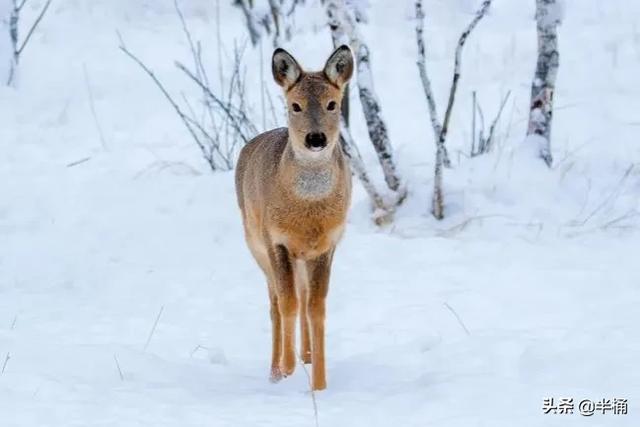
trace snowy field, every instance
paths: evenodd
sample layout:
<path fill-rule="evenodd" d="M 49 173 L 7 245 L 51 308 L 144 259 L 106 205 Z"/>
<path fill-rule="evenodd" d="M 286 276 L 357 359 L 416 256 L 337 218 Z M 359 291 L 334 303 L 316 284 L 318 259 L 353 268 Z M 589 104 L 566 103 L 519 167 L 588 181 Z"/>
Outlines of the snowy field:
<path fill-rule="evenodd" d="M 524 142 L 536 46 L 533 0 L 497 0 L 468 43 L 464 55 L 463 74 L 449 142 L 454 167 L 445 173 L 446 219 L 438 222 L 429 214 L 434 145 L 417 69 L 411 1 L 370 0 L 369 23 L 362 30 L 370 45 L 375 82 L 402 174 L 411 192 L 392 225 L 381 230 L 371 223 L 366 194 L 357 184 L 346 233 L 335 258 L 327 314 L 328 389 L 315 394 L 319 426 L 600 426 L 640 426 L 640 217 L 640 3 L 623 0 L 565 0 L 564 23 L 559 29 L 560 61 L 553 132 L 554 169 L 548 170 Z M 194 90 L 172 63 L 177 59 L 189 62 L 189 52 L 171 0 L 55 0 L 22 57 L 16 88 L 0 88 L 0 427 L 65 426 L 315 426 L 314 406 L 306 374 L 299 364 L 293 376 L 275 385 L 268 382 L 271 337 L 267 290 L 262 275 L 245 247 L 231 172 L 211 173 L 178 118 L 146 75 L 118 49 L 118 30 L 129 47 L 154 69 L 173 93 Z M 448 91 L 455 41 L 479 2 L 472 0 L 427 0 L 429 66 L 441 111 Z M 320 68 L 332 47 L 319 1 L 307 0 L 310 5 L 297 17 L 296 36 L 285 46 L 310 68 Z M 499 145 L 489 155 L 468 160 L 471 93 L 477 91 L 487 116 L 493 116 L 504 93 L 513 91 L 499 126 Z M 543 414 L 544 397 L 586 399 L 628 398 L 628 415 Z M 185 16 L 195 36 L 204 41 L 206 63 L 217 70 L 214 3 L 208 0 L 183 0 Z M 260 49 L 246 48 L 250 95 L 262 78 L 277 101 L 279 92 L 268 73 L 271 48 L 267 40 Z M 241 11 L 221 0 L 221 33 L 227 50 L 247 37 Z M 355 93 L 352 93 L 354 134 L 372 171 L 377 166 Z M 44 1 L 30 1 L 24 19 L 32 20 Z M 90 108 L 91 95 L 104 136 L 102 144 Z"/>

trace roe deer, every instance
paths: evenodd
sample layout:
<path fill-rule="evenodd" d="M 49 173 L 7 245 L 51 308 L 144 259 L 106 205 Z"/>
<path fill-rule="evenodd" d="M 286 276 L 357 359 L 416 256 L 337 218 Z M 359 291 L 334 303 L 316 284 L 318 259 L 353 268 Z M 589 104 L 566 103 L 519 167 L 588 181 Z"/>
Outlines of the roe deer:
<path fill-rule="evenodd" d="M 246 240 L 252 254 L 265 274 L 268 285 L 272 326 L 272 346 L 271 381 L 275 382 L 293 373 L 296 361 L 295 344 L 295 325 L 299 307 L 303 363 L 312 363 L 312 389 L 317 390 L 326 389 L 324 339 L 325 302 L 334 250 L 343 232 L 351 195 L 351 173 L 339 141 L 340 108 L 344 89 L 353 72 L 353 57 L 350 48 L 344 45 L 334 51 L 321 72 L 305 72 L 291 55 L 283 49 L 276 49 L 272 58 L 272 71 L 275 81 L 283 88 L 288 107 L 288 127 L 275 129 L 258 135 L 241 150 L 236 171 L 236 192 L 243 219 Z"/>

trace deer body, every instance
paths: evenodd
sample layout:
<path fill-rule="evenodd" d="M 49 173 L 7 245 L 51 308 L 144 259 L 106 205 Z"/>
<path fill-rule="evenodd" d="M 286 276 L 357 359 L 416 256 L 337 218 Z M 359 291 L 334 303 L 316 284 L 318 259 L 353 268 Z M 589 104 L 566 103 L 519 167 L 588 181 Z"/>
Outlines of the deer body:
<path fill-rule="evenodd" d="M 333 254 L 344 229 L 351 193 L 351 173 L 338 140 L 342 90 L 354 68 L 349 47 L 342 46 L 333 53 L 322 72 L 306 73 L 288 53 L 281 49 L 274 51 L 272 68 L 275 80 L 284 88 L 289 108 L 289 127 L 269 131 L 257 136 L 242 149 L 236 171 L 236 191 L 242 215 L 246 240 L 252 254 L 266 276 L 271 306 L 272 345 L 271 380 L 276 381 L 293 373 L 295 366 L 295 324 L 299 314 L 303 362 L 312 364 L 312 387 L 317 390 L 326 388 L 324 344 L 325 303 Z"/>

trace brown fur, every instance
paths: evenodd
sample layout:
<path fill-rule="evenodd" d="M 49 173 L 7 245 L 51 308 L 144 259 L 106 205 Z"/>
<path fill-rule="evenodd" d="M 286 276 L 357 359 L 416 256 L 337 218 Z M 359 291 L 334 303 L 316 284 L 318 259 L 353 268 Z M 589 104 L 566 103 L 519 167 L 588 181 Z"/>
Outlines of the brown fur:
<path fill-rule="evenodd" d="M 323 72 L 305 73 L 285 51 L 277 50 L 274 54 L 274 78 L 283 86 L 289 107 L 289 127 L 269 131 L 257 136 L 242 149 L 236 171 L 236 189 L 248 246 L 267 279 L 270 297 L 273 341 L 272 352 L 271 379 L 275 381 L 294 372 L 295 366 L 295 323 L 299 308 L 303 362 L 312 362 L 312 387 L 317 390 L 326 388 L 324 352 L 324 335 L 325 301 L 327 295 L 331 263 L 335 248 L 343 232 L 351 193 L 351 173 L 339 143 L 339 107 L 342 95 L 342 89 L 352 72 L 351 54 L 347 47 L 341 47 L 330 58 Z M 327 137 L 327 145 L 320 153 L 312 152 L 304 145 L 305 136 L 313 132 L 323 132 Z M 292 111 L 291 106 L 295 101 L 302 109 L 298 112 Z M 327 104 L 333 101 L 338 106 L 332 111 L 328 111 Z M 283 57 L 286 63 L 277 62 Z"/>

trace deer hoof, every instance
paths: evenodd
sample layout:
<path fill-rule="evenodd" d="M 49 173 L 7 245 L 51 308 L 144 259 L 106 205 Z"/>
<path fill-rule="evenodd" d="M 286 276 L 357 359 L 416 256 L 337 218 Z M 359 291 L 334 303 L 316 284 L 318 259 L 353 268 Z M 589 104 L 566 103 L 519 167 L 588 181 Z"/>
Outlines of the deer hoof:
<path fill-rule="evenodd" d="M 271 383 L 276 383 L 283 379 L 283 375 L 279 367 L 272 367 L 271 370 L 270 377 L 269 379 Z"/>

